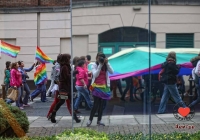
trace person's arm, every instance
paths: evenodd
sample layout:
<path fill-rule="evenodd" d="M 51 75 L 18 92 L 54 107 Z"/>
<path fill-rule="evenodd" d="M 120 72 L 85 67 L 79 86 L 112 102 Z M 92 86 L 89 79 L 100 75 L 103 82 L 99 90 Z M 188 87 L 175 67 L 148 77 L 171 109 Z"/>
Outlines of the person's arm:
<path fill-rule="evenodd" d="M 79 71 L 77 76 L 77 80 L 81 80 L 80 81 L 84 86 L 84 88 L 87 88 L 87 86 L 84 80 L 84 75 L 85 71 Z"/>
<path fill-rule="evenodd" d="M 114 73 L 113 69 L 109 63 L 106 63 L 107 69 L 110 74 L 113 74 Z"/>
<path fill-rule="evenodd" d="M 91 66 L 92 70 L 92 74 L 94 78 L 95 76 L 95 78 L 99 76 L 101 69 L 103 65 L 100 63 L 97 67 L 96 63 Z"/>
<path fill-rule="evenodd" d="M 6 72 L 6 68 L 4 71 L 4 79 L 3 80 L 5 84 Z"/>
<path fill-rule="evenodd" d="M 28 72 L 32 71 L 35 65 L 35 63 L 29 68 L 24 68 L 25 73 L 26 72 Z"/>
<path fill-rule="evenodd" d="M 199 73 L 200 69 L 199 70 L 200 66 L 200 61 L 198 61 L 198 62 L 195 69 L 195 74 L 199 77 L 200 77 Z"/>
<path fill-rule="evenodd" d="M 16 71 L 12 70 L 11 72 L 12 82 L 13 86 L 16 88 L 17 88 L 16 75 Z"/>
<path fill-rule="evenodd" d="M 60 66 L 57 65 L 55 68 L 55 81 L 59 81 L 60 70 Z"/>

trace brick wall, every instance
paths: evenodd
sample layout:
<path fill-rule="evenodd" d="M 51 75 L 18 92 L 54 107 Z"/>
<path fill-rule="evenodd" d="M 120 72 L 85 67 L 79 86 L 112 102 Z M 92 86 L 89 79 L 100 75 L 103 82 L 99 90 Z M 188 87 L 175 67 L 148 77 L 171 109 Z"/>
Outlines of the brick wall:
<path fill-rule="evenodd" d="M 70 1 L 71 0 L 40 0 L 40 5 L 43 6 L 65 6 L 69 5 Z"/>
<path fill-rule="evenodd" d="M 30 7 L 45 6 L 65 6 L 69 5 L 70 1 L 71 0 L 0 0 L 0 8 L 15 7 Z"/>
<path fill-rule="evenodd" d="M 0 0 L 0 8 L 5 7 L 33 7 L 38 6 L 38 0 Z"/>

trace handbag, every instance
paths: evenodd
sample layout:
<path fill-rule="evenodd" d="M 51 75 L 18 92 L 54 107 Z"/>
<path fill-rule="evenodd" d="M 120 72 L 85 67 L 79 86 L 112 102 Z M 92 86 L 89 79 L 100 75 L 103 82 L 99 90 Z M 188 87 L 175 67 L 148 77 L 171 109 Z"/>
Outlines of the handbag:
<path fill-rule="evenodd" d="M 68 93 L 63 91 L 60 91 L 58 95 L 59 100 L 60 99 L 64 99 L 67 100 L 68 98 Z"/>
<path fill-rule="evenodd" d="M 8 93 L 10 93 L 7 97 L 7 98 L 13 100 L 11 101 L 16 101 L 18 98 L 18 90 L 13 88 L 9 88 L 8 91 Z"/>

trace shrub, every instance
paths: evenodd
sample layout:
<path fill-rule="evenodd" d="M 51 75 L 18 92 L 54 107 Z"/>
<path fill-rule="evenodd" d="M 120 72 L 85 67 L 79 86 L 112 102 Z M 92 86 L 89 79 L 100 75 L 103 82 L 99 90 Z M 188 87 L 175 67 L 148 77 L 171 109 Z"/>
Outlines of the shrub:
<path fill-rule="evenodd" d="M 21 127 L 24 131 L 26 133 L 28 132 L 29 126 L 29 122 L 27 117 L 24 111 L 23 113 L 18 107 L 14 107 L 9 105 L 6 105 L 9 109 Z M 4 117 L 0 109 L 0 136 L 5 137 L 12 137 L 16 136 L 16 135 L 7 121 L 7 118 Z"/>

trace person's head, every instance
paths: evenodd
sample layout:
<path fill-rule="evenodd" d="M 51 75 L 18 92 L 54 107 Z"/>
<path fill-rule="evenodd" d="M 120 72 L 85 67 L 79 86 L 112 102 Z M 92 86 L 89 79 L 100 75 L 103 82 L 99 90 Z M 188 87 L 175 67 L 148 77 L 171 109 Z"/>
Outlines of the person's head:
<path fill-rule="evenodd" d="M 18 69 L 19 65 L 18 66 L 18 62 L 15 62 L 11 64 L 11 69 Z"/>
<path fill-rule="evenodd" d="M 90 55 L 86 55 L 86 61 L 89 62 L 91 61 L 91 56 Z"/>
<path fill-rule="evenodd" d="M 85 61 L 83 60 L 79 60 L 77 64 L 77 66 L 82 67 L 84 67 Z"/>
<path fill-rule="evenodd" d="M 57 57 L 57 58 L 56 62 L 60 63 L 61 58 L 62 54 L 59 54 Z"/>
<path fill-rule="evenodd" d="M 80 60 L 80 58 L 76 56 L 73 58 L 73 65 L 76 66 L 78 61 Z"/>
<path fill-rule="evenodd" d="M 9 61 L 8 61 L 4 64 L 6 65 L 6 69 L 8 69 L 9 70 L 11 66 L 11 62 Z"/>
<path fill-rule="evenodd" d="M 60 61 L 60 64 L 63 65 L 70 65 L 70 63 L 71 55 L 69 54 L 62 54 Z"/>
<path fill-rule="evenodd" d="M 106 57 L 104 53 L 100 52 L 98 52 L 96 58 L 96 60 L 99 64 L 101 60 L 101 64 Z"/>
<path fill-rule="evenodd" d="M 167 57 L 167 60 L 172 59 L 176 62 L 176 53 L 173 51 L 169 52 L 169 53 Z"/>
<path fill-rule="evenodd" d="M 86 61 L 86 56 L 82 56 L 81 55 L 80 60 L 82 60 Z"/>
<path fill-rule="evenodd" d="M 20 67 L 24 67 L 24 65 L 23 61 L 18 61 L 19 68 Z"/>

